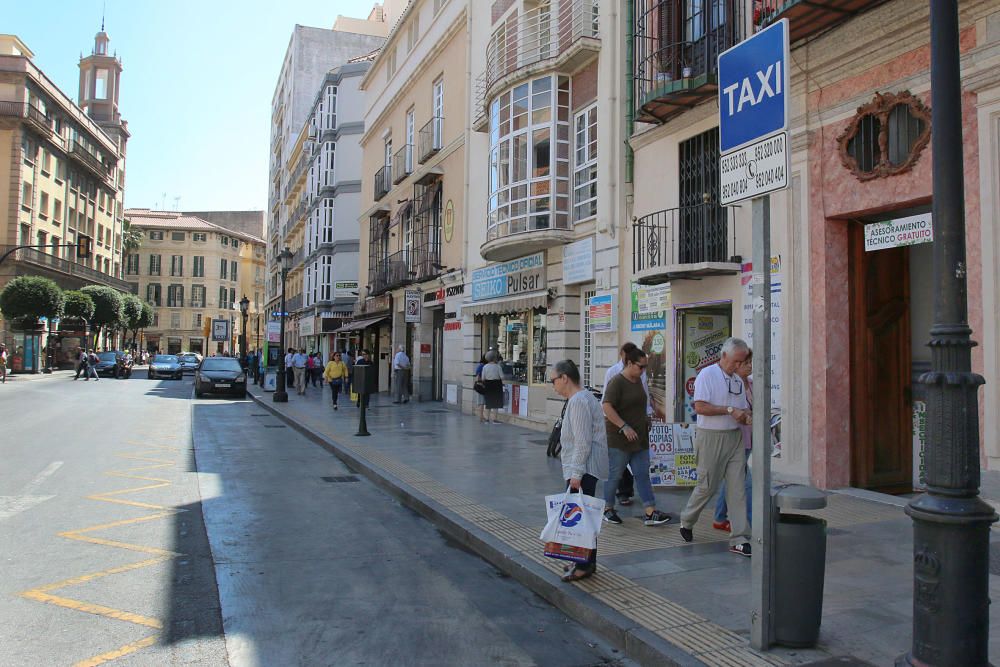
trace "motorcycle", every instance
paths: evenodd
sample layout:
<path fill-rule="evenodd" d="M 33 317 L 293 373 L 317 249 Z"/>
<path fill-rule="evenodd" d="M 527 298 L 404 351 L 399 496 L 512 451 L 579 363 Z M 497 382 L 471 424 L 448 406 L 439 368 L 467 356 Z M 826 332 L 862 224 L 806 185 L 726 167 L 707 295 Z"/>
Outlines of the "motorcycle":
<path fill-rule="evenodd" d="M 134 364 L 132 357 L 130 355 L 126 356 L 122 356 L 118 357 L 115 372 L 115 377 L 119 379 L 129 379 L 131 376 Z"/>

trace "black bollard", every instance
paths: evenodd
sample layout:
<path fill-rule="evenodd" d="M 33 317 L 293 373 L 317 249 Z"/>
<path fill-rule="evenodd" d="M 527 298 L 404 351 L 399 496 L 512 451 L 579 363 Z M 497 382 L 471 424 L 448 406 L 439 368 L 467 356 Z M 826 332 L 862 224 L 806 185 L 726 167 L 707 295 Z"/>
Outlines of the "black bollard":
<path fill-rule="evenodd" d="M 358 436 L 371 436 L 367 429 L 366 416 L 366 410 L 368 399 L 368 394 L 360 394 L 360 411 L 358 431 L 355 435 Z"/>

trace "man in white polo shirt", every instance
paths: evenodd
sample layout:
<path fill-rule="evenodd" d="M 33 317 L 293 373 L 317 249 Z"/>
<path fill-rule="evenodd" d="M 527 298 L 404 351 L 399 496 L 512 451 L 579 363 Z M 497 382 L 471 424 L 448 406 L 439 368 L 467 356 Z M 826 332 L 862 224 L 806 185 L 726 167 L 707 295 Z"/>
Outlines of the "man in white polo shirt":
<path fill-rule="evenodd" d="M 720 485 L 725 481 L 727 502 L 730 508 L 731 535 L 730 551 L 747 557 L 751 556 L 749 525 L 746 518 L 746 495 L 744 485 L 746 465 L 739 425 L 751 423 L 751 415 L 743 381 L 736 371 L 749 355 L 749 347 L 744 340 L 729 337 L 723 344 L 720 361 L 701 370 L 695 380 L 694 407 L 697 417 L 697 431 L 695 442 L 698 482 L 681 514 L 680 535 L 689 543 L 693 538 L 693 527 L 703 509 L 714 497 Z"/>

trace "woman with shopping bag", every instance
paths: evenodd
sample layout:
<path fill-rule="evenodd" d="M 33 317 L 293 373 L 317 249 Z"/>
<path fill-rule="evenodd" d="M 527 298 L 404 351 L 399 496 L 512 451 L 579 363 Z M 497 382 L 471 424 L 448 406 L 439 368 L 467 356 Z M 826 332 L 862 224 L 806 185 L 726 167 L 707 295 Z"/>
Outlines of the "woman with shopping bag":
<path fill-rule="evenodd" d="M 581 493 L 587 496 L 597 497 L 597 482 L 608 478 L 608 453 L 603 410 L 600 403 L 592 393 L 581 388 L 579 371 L 572 359 L 556 362 L 552 370 L 550 379 L 556 393 L 567 400 L 561 433 L 561 458 L 563 475 L 570 492 Z M 567 564 L 562 580 L 569 582 L 578 581 L 593 575 L 596 570 L 596 542 L 587 563 Z"/>

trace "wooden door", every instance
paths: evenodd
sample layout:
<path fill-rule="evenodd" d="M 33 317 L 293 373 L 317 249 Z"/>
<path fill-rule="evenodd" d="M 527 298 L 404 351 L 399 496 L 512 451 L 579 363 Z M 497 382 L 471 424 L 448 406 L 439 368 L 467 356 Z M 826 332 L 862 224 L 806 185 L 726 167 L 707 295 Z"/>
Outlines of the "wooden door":
<path fill-rule="evenodd" d="M 912 431 L 909 266 L 909 251 L 906 247 L 864 252 L 863 225 L 850 222 L 851 355 L 851 449 L 852 485 L 889 492 L 908 492 L 912 490 Z"/>

